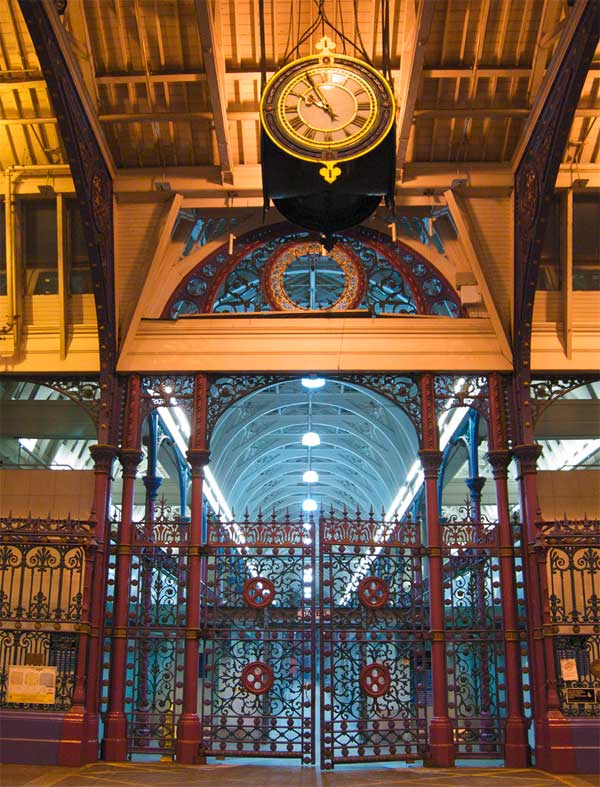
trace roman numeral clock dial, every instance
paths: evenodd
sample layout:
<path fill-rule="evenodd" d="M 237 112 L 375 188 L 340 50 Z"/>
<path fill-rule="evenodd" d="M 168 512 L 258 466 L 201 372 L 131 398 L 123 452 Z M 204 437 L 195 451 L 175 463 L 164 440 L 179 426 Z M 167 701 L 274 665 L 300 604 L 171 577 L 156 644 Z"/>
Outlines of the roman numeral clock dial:
<path fill-rule="evenodd" d="M 333 182 L 341 172 L 338 164 L 366 154 L 383 140 L 393 124 L 395 109 L 393 93 L 387 81 L 370 65 L 351 57 L 332 54 L 333 43 L 326 36 L 317 47 L 322 54 L 302 58 L 289 64 L 276 73 L 266 85 L 260 104 L 260 117 L 265 131 L 272 141 L 289 154 L 300 159 L 322 164 L 320 173 L 327 182 Z"/>

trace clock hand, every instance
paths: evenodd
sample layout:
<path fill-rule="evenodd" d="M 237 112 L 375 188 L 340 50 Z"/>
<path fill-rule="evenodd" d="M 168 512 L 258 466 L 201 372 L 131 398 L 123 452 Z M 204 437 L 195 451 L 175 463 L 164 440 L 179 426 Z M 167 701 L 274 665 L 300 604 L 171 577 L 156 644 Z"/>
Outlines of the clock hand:
<path fill-rule="evenodd" d="M 333 112 L 333 111 L 329 104 L 321 92 L 320 89 L 314 81 L 313 77 L 307 71 L 307 78 L 309 83 L 317 96 L 320 100 L 324 106 L 321 107 L 330 114 Z"/>
<path fill-rule="evenodd" d="M 338 117 L 333 111 L 330 105 L 315 97 L 309 94 L 307 98 L 306 96 L 303 97 L 306 104 L 310 106 L 313 105 L 318 107 L 322 109 L 329 114 L 332 120 L 336 120 Z"/>

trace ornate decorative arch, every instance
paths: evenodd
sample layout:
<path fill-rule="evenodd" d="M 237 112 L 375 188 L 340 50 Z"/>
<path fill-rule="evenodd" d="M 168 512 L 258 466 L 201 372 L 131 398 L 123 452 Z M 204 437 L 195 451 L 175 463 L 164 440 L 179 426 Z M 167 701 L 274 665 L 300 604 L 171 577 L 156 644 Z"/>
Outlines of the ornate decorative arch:
<path fill-rule="evenodd" d="M 355 374 L 327 374 L 326 377 L 332 381 L 346 383 L 373 391 L 390 400 L 402 410 L 411 422 L 420 441 L 422 440 L 422 422 L 419 386 L 411 375 L 375 374 L 371 375 Z M 212 379 L 209 389 L 207 409 L 207 437 L 208 441 L 220 417 L 234 404 L 249 395 L 278 383 L 299 379 L 301 375 L 259 374 L 255 375 L 242 375 L 220 376 Z"/>
<path fill-rule="evenodd" d="M 237 240 L 235 253 L 229 255 L 226 243 L 195 266 L 180 283 L 169 298 L 161 316 L 165 319 L 173 319 L 182 314 L 198 314 L 216 311 L 227 312 L 277 311 L 295 308 L 288 299 L 277 297 L 278 285 L 273 278 L 281 273 L 281 269 L 298 257 L 319 254 L 320 244 L 317 234 L 299 229 L 287 222 L 251 231 Z M 355 298 L 345 292 L 331 308 L 361 308 L 392 313 L 462 316 L 460 299 L 447 280 L 425 257 L 405 244 L 375 230 L 361 226 L 337 235 L 338 242 L 330 259 L 340 266 L 346 275 L 356 279 Z"/>

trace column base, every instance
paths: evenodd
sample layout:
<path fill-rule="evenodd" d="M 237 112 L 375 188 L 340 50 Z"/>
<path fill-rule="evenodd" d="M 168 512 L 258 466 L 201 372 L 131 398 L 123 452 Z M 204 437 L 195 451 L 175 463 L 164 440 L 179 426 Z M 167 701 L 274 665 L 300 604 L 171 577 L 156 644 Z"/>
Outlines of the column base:
<path fill-rule="evenodd" d="M 566 718 L 558 710 L 548 714 L 541 724 L 543 729 L 545 746 L 540 747 L 541 751 L 536 747 L 536 767 L 552 773 L 597 773 L 600 766 L 600 755 L 598 751 L 598 724 L 596 718 Z M 536 724 L 536 733 L 538 728 Z"/>
<path fill-rule="evenodd" d="M 203 764 L 206 758 L 199 756 L 199 751 L 201 735 L 201 727 L 199 718 L 197 714 L 182 714 L 177 725 L 177 736 L 175 749 L 177 762 L 183 764 Z"/>
<path fill-rule="evenodd" d="M 98 757 L 97 722 L 91 717 L 80 707 L 73 707 L 65 714 L 61 727 L 61 738 L 59 746 L 57 764 L 66 766 L 75 767 L 97 761 Z"/>
<path fill-rule="evenodd" d="M 455 760 L 455 748 L 453 740 L 453 730 L 449 718 L 433 718 L 430 723 L 429 730 L 429 741 L 430 755 L 426 764 L 431 766 L 444 768 L 453 767 Z"/>
<path fill-rule="evenodd" d="M 102 743 L 102 758 L 108 761 L 119 762 L 126 761 L 127 757 L 127 721 L 124 713 L 108 712 L 105 718 L 105 734 Z"/>
<path fill-rule="evenodd" d="M 531 751 L 528 743 L 527 726 L 524 719 L 516 718 L 513 719 L 509 718 L 506 723 L 505 732 L 505 767 L 518 769 L 530 767 L 531 763 Z"/>

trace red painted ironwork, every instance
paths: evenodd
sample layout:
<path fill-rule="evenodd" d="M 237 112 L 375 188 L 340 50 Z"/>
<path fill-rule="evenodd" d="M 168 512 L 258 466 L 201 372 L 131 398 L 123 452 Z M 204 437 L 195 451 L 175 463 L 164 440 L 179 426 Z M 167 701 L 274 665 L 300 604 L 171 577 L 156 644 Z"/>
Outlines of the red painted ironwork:
<path fill-rule="evenodd" d="M 273 670 L 270 665 L 262 661 L 255 661 L 243 667 L 240 679 L 242 687 L 249 692 L 256 695 L 260 695 L 269 691 L 272 687 L 275 681 L 275 676 Z"/>
<path fill-rule="evenodd" d="M 209 453 L 207 445 L 207 411 L 208 381 L 206 375 L 197 374 L 194 381 L 193 415 L 190 448 L 187 453 L 187 458 L 191 468 L 191 518 L 189 528 L 187 560 L 187 593 L 185 601 L 185 639 L 183 705 L 177 725 L 176 755 L 179 762 L 189 763 L 198 762 L 201 731 L 198 710 L 198 696 L 199 652 L 201 589 L 203 578 L 203 569 L 201 556 L 203 511 L 203 471 L 209 460 Z"/>
<path fill-rule="evenodd" d="M 440 767 L 448 767 L 454 764 L 455 752 L 453 731 L 448 712 L 448 696 L 446 646 L 444 632 L 444 602 L 443 571 L 437 483 L 442 454 L 438 449 L 438 436 L 433 375 L 424 374 L 421 381 L 423 416 L 423 448 L 419 453 L 423 467 L 424 475 L 427 537 L 429 560 L 429 583 L 432 675 L 433 711 L 429 727 L 431 763 Z"/>
<path fill-rule="evenodd" d="M 528 725 L 524 711 L 522 665 L 521 660 L 520 625 L 517 600 L 517 560 L 522 561 L 520 542 L 513 538 L 510 516 L 508 490 L 508 468 L 512 457 L 507 448 L 508 442 L 503 379 L 497 372 L 489 376 L 490 410 L 490 450 L 487 455 L 495 483 L 498 518 L 498 538 L 502 609 L 504 633 L 504 647 L 506 667 L 506 710 L 507 716 L 504 734 L 504 754 L 506 767 L 523 768 L 529 766 L 531 757 L 528 739 Z"/>
<path fill-rule="evenodd" d="M 129 618 L 132 551 L 134 488 L 137 468 L 143 457 L 140 449 L 140 423 L 139 414 L 140 392 L 140 377 L 133 374 L 128 381 L 127 401 L 124 416 L 124 446 L 118 455 L 123 469 L 121 514 L 115 551 L 115 577 L 114 606 L 112 616 L 112 644 L 110 656 L 110 680 L 107 712 L 105 716 L 105 734 L 103 742 L 103 753 L 105 758 L 114 761 L 124 761 L 128 753 L 128 728 L 125 707 L 127 668 L 127 646 L 126 635 Z"/>
<path fill-rule="evenodd" d="M 244 583 L 243 592 L 243 597 L 245 601 L 249 606 L 257 608 L 262 608 L 267 606 L 272 603 L 275 596 L 275 586 L 270 580 L 264 577 L 254 577 L 249 579 Z"/>
<path fill-rule="evenodd" d="M 357 591 L 359 600 L 364 606 L 374 608 L 385 606 L 389 598 L 389 588 L 385 580 L 375 576 L 369 576 L 361 580 L 358 586 Z"/>
<path fill-rule="evenodd" d="M 379 662 L 375 662 L 366 665 L 361 669 L 359 677 L 359 683 L 362 690 L 370 697 L 381 697 L 389 691 L 391 683 L 391 676 L 389 668 L 384 664 Z"/>
<path fill-rule="evenodd" d="M 372 515 L 363 520 L 358 513 L 351 518 L 346 512 L 337 518 L 334 513 L 321 520 L 319 527 L 319 620 L 321 703 L 321 766 L 327 769 L 338 763 L 424 758 L 427 752 L 427 686 L 429 678 L 430 647 L 427 636 L 428 613 L 424 579 L 421 522 L 376 520 Z M 365 605 L 360 597 L 361 578 L 371 581 L 374 576 L 389 590 L 385 604 Z"/>
<path fill-rule="evenodd" d="M 205 586 L 202 598 L 203 643 L 201 693 L 202 723 L 201 755 L 295 757 L 307 764 L 314 762 L 315 650 L 315 613 L 313 583 L 315 549 L 311 533 L 301 520 L 292 521 L 289 517 L 282 521 L 259 518 L 256 522 L 224 523 L 210 519 L 205 554 Z M 272 603 L 262 605 L 250 604 L 244 590 L 249 579 L 266 578 L 275 590 Z"/>

